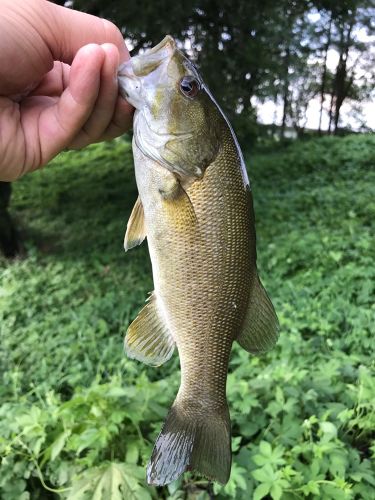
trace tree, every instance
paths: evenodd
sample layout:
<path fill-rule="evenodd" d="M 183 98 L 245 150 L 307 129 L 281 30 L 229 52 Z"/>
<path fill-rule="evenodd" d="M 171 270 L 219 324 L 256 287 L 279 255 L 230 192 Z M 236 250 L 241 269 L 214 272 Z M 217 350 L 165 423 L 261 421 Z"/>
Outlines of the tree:
<path fill-rule="evenodd" d="M 135 49 L 146 48 L 159 42 L 167 33 L 171 34 L 196 62 L 211 90 L 231 120 L 236 120 L 242 115 L 248 120 L 255 120 L 254 98 L 261 102 L 271 99 L 281 104 L 283 109 L 281 124 L 282 131 L 289 124 L 303 129 L 309 99 L 320 94 L 320 130 L 327 96 L 331 97 L 331 125 L 336 131 L 340 120 L 340 112 L 344 101 L 354 97 L 361 98 L 368 83 L 358 83 L 358 68 L 364 65 L 355 61 L 355 54 L 361 55 L 368 49 L 356 39 L 356 34 L 362 25 L 371 32 L 370 0 L 281 0 L 277 2 L 269 0 L 185 0 L 183 5 L 173 0 L 162 0 L 156 3 L 145 0 L 128 3 L 125 9 L 119 0 L 74 0 L 73 7 L 113 20 L 122 30 L 125 37 Z M 327 63 L 331 48 L 339 52 L 339 62 L 332 80 Z M 317 22 L 310 17 L 313 12 L 321 14 Z M 370 83 L 372 76 L 367 78 Z"/>
<path fill-rule="evenodd" d="M 320 109 L 318 131 L 319 135 L 321 135 L 322 120 L 324 105 L 326 89 L 327 73 L 327 64 L 328 52 L 331 44 L 332 24 L 332 12 L 330 12 L 325 35 L 326 35 L 326 40 L 323 46 L 323 53 L 324 55 L 322 72 L 320 90 Z"/>
<path fill-rule="evenodd" d="M 369 95 L 369 90 L 374 81 L 374 73 L 368 67 L 374 63 L 374 55 L 371 51 L 371 45 L 360 40 L 359 33 L 368 37 L 375 33 L 374 20 L 375 10 L 371 5 L 371 0 L 344 0 L 340 3 L 330 0 L 317 1 L 317 6 L 320 10 L 325 33 L 325 39 L 322 49 L 324 56 L 322 67 L 321 89 L 320 93 L 321 103 L 319 130 L 320 131 L 326 92 L 330 94 L 329 119 L 328 131 L 337 134 L 339 129 L 340 113 L 345 100 L 359 101 Z M 327 67 L 327 56 L 329 48 L 334 48 L 338 55 L 338 61 L 332 77 Z"/>
<path fill-rule="evenodd" d="M 11 184 L 7 182 L 0 182 L 0 249 L 6 257 L 15 257 L 19 250 L 19 246 L 16 229 L 15 228 L 8 212 L 8 208 L 11 194 Z"/>

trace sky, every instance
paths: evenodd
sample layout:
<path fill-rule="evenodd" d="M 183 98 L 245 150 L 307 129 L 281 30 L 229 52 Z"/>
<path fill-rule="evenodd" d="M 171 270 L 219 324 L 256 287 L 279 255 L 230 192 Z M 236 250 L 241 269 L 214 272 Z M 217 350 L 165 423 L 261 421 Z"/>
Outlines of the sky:
<path fill-rule="evenodd" d="M 276 120 L 280 125 L 282 118 L 282 108 L 281 104 L 275 106 L 275 103 L 267 100 L 264 104 L 257 103 L 258 119 L 261 123 L 268 124 L 272 124 Z M 310 129 L 318 129 L 319 124 L 320 106 L 320 99 L 316 98 L 310 101 L 307 111 L 307 120 L 306 127 Z M 340 114 L 340 120 L 341 126 L 347 126 L 356 131 L 359 127 L 359 122 L 351 116 L 353 104 L 349 101 L 344 101 Z M 367 127 L 375 130 L 375 101 L 365 101 L 361 103 L 360 108 L 363 116 L 363 120 Z M 354 34 L 358 40 L 372 45 L 373 50 L 375 51 L 375 36 L 367 36 L 365 29 L 360 29 Z M 331 49 L 327 55 L 327 66 L 331 71 L 335 71 L 339 56 L 337 50 Z M 329 101 L 328 95 L 325 102 L 325 111 L 322 117 L 322 129 L 325 130 L 328 128 L 329 116 L 328 117 Z M 313 21 L 315 17 L 321 15 L 318 13 L 309 15 Z"/>
<path fill-rule="evenodd" d="M 263 104 L 259 103 L 257 104 L 258 116 L 259 121 L 264 124 L 272 124 L 276 115 L 276 123 L 281 124 L 282 118 L 282 105 L 275 106 L 275 102 L 268 101 Z M 318 129 L 320 109 L 320 103 L 318 99 L 314 99 L 310 101 L 307 112 L 307 119 L 306 128 L 311 129 Z M 370 101 L 366 102 L 363 102 L 361 106 L 366 126 L 375 130 L 375 103 Z M 343 103 L 341 114 L 342 122 L 343 127 L 347 125 L 354 130 L 358 129 L 358 122 L 349 116 L 352 109 L 351 103 Z M 324 112 L 322 119 L 322 129 L 325 130 L 328 128 L 328 113 Z M 326 108 L 328 104 L 328 99 L 326 102 Z"/>

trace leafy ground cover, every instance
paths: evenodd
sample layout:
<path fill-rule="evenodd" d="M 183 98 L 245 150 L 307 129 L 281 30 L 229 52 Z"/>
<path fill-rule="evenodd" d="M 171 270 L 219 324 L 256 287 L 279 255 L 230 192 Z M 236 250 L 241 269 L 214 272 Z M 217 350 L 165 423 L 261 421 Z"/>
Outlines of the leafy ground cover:
<path fill-rule="evenodd" d="M 14 184 L 13 214 L 23 233 L 26 257 L 12 262 L 0 261 L 0 497 L 9 500 L 43 499 L 104 500 L 165 498 L 205 500 L 214 497 L 220 499 L 374 499 L 375 484 L 375 368 L 373 359 L 375 307 L 374 227 L 375 213 L 375 138 L 367 135 L 309 140 L 269 152 L 247 155 L 255 200 L 260 273 L 274 301 L 281 324 L 281 338 L 275 350 L 261 357 L 252 357 L 235 345 L 231 360 L 227 390 L 233 426 L 233 464 L 230 482 L 223 488 L 191 474 L 165 488 L 149 488 L 145 482 L 145 467 L 154 441 L 178 387 L 178 356 L 157 370 L 125 358 L 121 343 L 126 329 L 153 287 L 146 244 L 124 255 L 122 243 L 126 222 L 136 197 L 130 144 L 124 139 L 59 156 L 49 167 Z"/>

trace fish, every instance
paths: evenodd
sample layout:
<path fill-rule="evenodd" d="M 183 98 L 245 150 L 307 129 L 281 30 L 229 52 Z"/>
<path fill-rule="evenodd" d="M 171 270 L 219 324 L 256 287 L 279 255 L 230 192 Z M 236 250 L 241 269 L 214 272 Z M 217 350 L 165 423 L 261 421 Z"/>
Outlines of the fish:
<path fill-rule="evenodd" d="M 154 289 L 144 307 L 128 328 L 124 340 L 127 356 L 153 366 L 159 366 L 168 361 L 177 347 L 181 371 L 180 387 L 155 444 L 147 469 L 147 482 L 154 485 L 165 485 L 175 480 L 186 471 L 194 471 L 208 479 L 224 484 L 229 480 L 231 468 L 231 425 L 226 393 L 226 381 L 231 350 L 234 341 L 251 354 L 260 354 L 272 348 L 278 339 L 279 324 L 273 305 L 259 278 L 256 263 L 255 227 L 252 194 L 243 156 L 233 128 L 207 87 L 196 67 L 178 48 L 174 39 L 168 35 L 155 47 L 133 57 L 119 67 L 118 77 L 120 93 L 135 108 L 132 142 L 138 197 L 128 222 L 124 241 L 125 251 L 139 245 L 146 237 L 152 266 Z"/>

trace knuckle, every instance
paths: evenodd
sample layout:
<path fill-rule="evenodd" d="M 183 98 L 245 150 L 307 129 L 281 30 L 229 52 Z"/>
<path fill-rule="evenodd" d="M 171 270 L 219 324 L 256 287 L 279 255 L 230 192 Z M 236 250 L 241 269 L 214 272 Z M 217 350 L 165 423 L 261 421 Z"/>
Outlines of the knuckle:
<path fill-rule="evenodd" d="M 124 41 L 122 35 L 120 31 L 116 25 L 110 21 L 105 19 L 102 19 L 103 24 L 105 32 L 106 38 L 108 42 L 113 43 L 117 46 L 119 47 L 124 45 Z"/>

